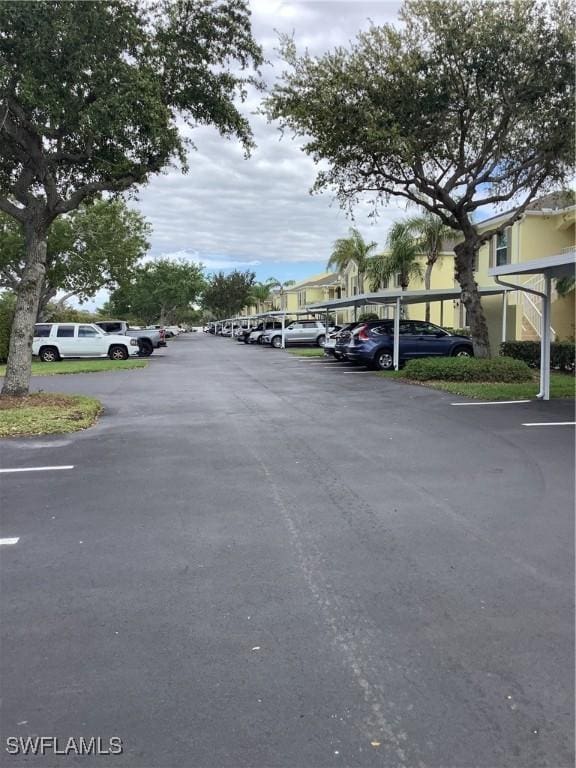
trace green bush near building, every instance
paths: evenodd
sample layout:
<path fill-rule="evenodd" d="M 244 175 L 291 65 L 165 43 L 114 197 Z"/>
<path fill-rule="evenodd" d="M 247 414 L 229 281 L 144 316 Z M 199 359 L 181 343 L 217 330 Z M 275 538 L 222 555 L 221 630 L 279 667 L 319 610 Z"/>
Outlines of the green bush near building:
<path fill-rule="evenodd" d="M 532 368 L 540 368 L 540 342 L 534 341 L 509 341 L 503 342 L 500 346 L 500 351 L 501 355 L 523 361 Z M 554 342 L 551 344 L 550 357 L 550 368 L 568 372 L 573 372 L 575 368 L 576 346 L 574 342 L 563 341 L 565 342 Z"/>
<path fill-rule="evenodd" d="M 445 357 L 431 358 L 408 361 L 403 371 L 403 378 L 414 381 L 446 381 L 515 383 L 532 381 L 532 373 L 528 365 L 522 361 L 507 357 L 484 359 L 457 357 L 451 358 Z"/>

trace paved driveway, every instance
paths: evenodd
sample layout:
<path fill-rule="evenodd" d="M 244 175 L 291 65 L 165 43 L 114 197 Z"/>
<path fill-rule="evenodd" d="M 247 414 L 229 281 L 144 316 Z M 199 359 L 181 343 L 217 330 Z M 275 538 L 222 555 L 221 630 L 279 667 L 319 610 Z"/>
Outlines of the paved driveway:
<path fill-rule="evenodd" d="M 34 379 L 43 390 L 96 394 L 107 409 L 97 428 L 69 437 L 5 441 L 0 444 L 4 469 L 70 465 L 74 469 L 0 474 L 2 511 L 0 537 L 20 539 L 2 548 L 2 736 L 53 735 L 64 745 L 69 737 L 121 737 L 125 753 L 114 757 L 11 757 L 4 752 L 1 765 L 67 766 L 97 764 L 143 768 L 314 768 L 322 766 L 384 766 L 388 768 L 562 768 L 572 765 L 573 721 L 574 427 L 524 427 L 525 423 L 575 421 L 571 403 L 455 407 L 456 397 L 383 380 L 372 374 L 195 334 L 177 339 L 143 371 Z"/>

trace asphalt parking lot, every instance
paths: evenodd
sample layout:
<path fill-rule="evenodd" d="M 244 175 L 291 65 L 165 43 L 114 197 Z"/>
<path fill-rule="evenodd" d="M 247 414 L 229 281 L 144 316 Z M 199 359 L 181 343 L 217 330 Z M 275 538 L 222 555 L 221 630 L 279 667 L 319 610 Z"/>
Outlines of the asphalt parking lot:
<path fill-rule="evenodd" d="M 453 405 L 463 398 L 379 378 L 373 373 L 191 333 L 172 342 L 163 355 L 153 354 L 147 370 L 33 379 L 36 389 L 97 395 L 107 408 L 97 427 L 76 435 L 1 441 L 2 470 L 44 468 L 0 474 L 1 538 L 14 541 L 0 547 L 2 591 L 2 736 L 120 737 L 124 754 L 98 758 L 9 756 L 2 743 L 2 765 L 72 766 L 101 763 L 142 768 L 313 768 L 327 766 L 380 766 L 395 768 L 568 768 L 574 762 L 574 426 L 526 426 L 574 421 L 574 402 Z"/>

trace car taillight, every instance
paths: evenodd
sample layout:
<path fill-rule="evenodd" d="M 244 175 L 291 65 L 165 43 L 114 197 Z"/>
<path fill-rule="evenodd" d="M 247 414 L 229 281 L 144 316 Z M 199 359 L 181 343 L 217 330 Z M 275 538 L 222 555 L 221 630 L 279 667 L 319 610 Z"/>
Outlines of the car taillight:
<path fill-rule="evenodd" d="M 366 341 L 369 340 L 368 331 L 367 333 L 368 327 L 365 325 L 359 329 L 357 334 L 357 338 L 362 341 Z"/>

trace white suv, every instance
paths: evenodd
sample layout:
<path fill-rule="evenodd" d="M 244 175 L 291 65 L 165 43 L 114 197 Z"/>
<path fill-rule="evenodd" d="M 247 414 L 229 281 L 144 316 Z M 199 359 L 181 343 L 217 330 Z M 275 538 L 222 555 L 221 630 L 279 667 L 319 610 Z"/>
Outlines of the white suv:
<path fill-rule="evenodd" d="M 123 360 L 131 356 L 137 356 L 139 352 L 138 339 L 121 335 L 107 334 L 98 327 L 92 324 L 82 323 L 40 323 L 35 325 L 32 354 L 38 356 L 42 362 L 53 362 L 62 358 L 85 357 L 108 357 L 113 360 Z"/>

